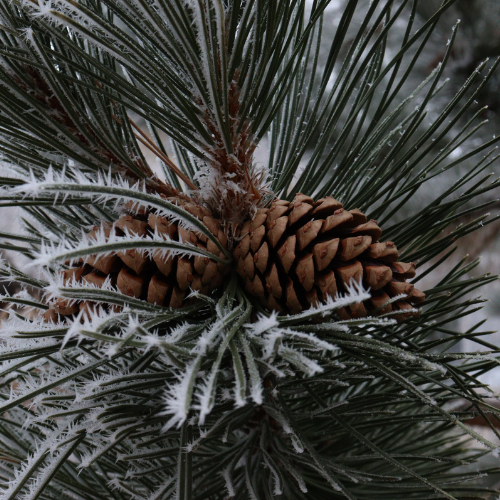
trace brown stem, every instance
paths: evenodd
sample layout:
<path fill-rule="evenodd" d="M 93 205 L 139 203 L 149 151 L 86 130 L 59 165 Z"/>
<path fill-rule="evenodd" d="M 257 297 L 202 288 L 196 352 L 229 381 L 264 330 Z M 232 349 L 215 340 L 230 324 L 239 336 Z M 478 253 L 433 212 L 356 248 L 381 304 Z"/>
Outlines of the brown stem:
<path fill-rule="evenodd" d="M 140 134 L 134 133 L 134 136 L 147 148 L 152 152 L 166 164 L 168 168 L 172 171 L 192 190 L 197 190 L 198 188 L 161 150 L 160 151 L 157 147 L 144 133 L 136 123 L 129 117 L 128 119 L 133 128 Z M 117 117 L 115 115 L 111 115 L 114 120 L 121 125 L 124 123 Z"/>
<path fill-rule="evenodd" d="M 130 124 L 140 133 L 144 140 L 143 140 L 136 135 L 136 138 L 139 140 L 162 160 L 191 190 L 197 190 L 198 188 L 174 163 L 170 160 L 138 126 L 130 117 L 129 119 Z"/>

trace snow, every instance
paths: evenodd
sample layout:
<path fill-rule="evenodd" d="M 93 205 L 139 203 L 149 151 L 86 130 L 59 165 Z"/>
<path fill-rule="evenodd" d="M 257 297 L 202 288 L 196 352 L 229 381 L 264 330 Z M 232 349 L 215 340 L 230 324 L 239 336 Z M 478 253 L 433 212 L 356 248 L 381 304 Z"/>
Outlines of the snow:
<path fill-rule="evenodd" d="M 199 369 L 199 364 L 198 359 L 189 364 L 184 370 L 182 374 L 178 374 L 179 384 L 172 385 L 165 390 L 164 397 L 164 415 L 171 417 L 164 426 L 162 431 L 166 431 L 175 425 L 179 428 L 185 421 L 189 411 L 192 388 L 192 382 Z"/>
<path fill-rule="evenodd" d="M 259 313 L 255 322 L 243 325 L 248 330 L 250 335 L 254 336 L 258 336 L 267 331 L 277 326 L 279 326 L 279 322 L 277 320 L 277 312 L 273 311 L 269 316 Z"/>
<path fill-rule="evenodd" d="M 139 204 L 156 208 L 158 215 L 165 217 L 177 223 L 182 227 L 189 230 L 198 231 L 215 241 L 214 237 L 201 221 L 180 207 L 171 202 L 164 199 L 161 195 L 156 193 L 152 194 L 148 192 L 145 182 L 141 181 L 131 184 L 127 179 L 113 176 L 110 168 L 106 175 L 101 172 L 94 176 L 90 176 L 75 168 L 76 169 L 63 170 L 60 174 L 52 169 L 48 169 L 44 176 L 37 177 L 32 170 L 24 178 L 24 184 L 14 187 L 10 192 L 22 194 L 26 197 L 31 196 L 34 200 L 39 196 L 51 193 L 56 197 L 62 194 L 78 198 L 82 196 L 89 196 L 98 204 L 108 201 L 115 201 L 115 211 L 119 213 L 119 208 L 125 201 L 131 201 Z"/>
<path fill-rule="evenodd" d="M 225 486 L 229 497 L 234 497 L 235 495 L 235 491 L 234 486 L 232 481 L 230 467 L 226 467 L 222 472 L 221 474 L 223 477 L 225 481 Z"/>

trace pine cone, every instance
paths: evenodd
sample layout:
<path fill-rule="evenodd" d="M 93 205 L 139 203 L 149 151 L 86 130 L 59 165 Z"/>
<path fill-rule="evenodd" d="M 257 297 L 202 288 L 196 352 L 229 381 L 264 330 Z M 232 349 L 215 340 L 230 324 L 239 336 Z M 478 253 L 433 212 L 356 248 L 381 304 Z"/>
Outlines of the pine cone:
<path fill-rule="evenodd" d="M 341 319 L 351 319 L 397 311 L 409 310 L 425 300 L 425 295 L 405 280 L 415 276 L 415 264 L 398 262 L 398 251 L 393 241 L 378 242 L 382 232 L 375 220 L 368 221 L 365 215 L 357 209 L 346 211 L 338 201 L 329 196 L 316 201 L 299 193 L 292 202 L 276 199 L 269 208 L 258 209 L 254 219 L 245 223 L 240 232 L 240 240 L 233 252 L 234 261 L 233 265 L 224 265 L 206 257 L 168 257 L 158 250 L 149 255 L 136 250 L 119 251 L 110 255 L 90 257 L 85 265 L 63 271 L 64 281 L 81 281 L 102 286 L 108 276 L 113 284 L 125 295 L 168 307 L 177 308 L 187 305 L 185 298 L 191 289 L 207 295 L 222 285 L 224 278 L 234 267 L 243 280 L 246 290 L 265 308 L 283 313 L 296 314 L 345 290 L 352 281 L 361 282 L 372 291 L 368 301 L 337 310 Z M 151 211 L 134 212 L 129 205 L 128 214 L 124 215 L 114 224 L 103 224 L 106 237 L 113 231 L 123 234 L 128 231 L 144 237 L 155 230 L 173 240 L 186 242 L 221 256 L 219 248 L 204 236 L 184 229 Z M 208 209 L 179 199 L 175 199 L 189 212 L 203 222 L 227 249 L 228 240 L 219 220 L 212 217 Z M 46 314 L 49 320 L 56 313 L 65 317 L 82 311 L 91 312 L 93 305 L 87 302 L 75 303 L 60 297 Z M 401 294 L 407 295 L 406 299 L 387 304 L 390 299 Z M 415 313 L 399 314 L 398 319 L 405 319 Z M 96 226 L 88 235 L 93 237 L 100 228 Z"/>
<path fill-rule="evenodd" d="M 159 250 L 153 251 L 150 256 L 144 252 L 133 250 L 118 251 L 106 256 L 91 256 L 78 267 L 63 271 L 63 282 L 69 282 L 74 280 L 93 284 L 101 287 L 109 276 L 113 285 L 125 295 L 167 307 L 178 308 L 188 305 L 186 297 L 191 290 L 204 294 L 208 294 L 221 285 L 225 275 L 229 273 L 231 267 L 206 257 L 166 256 Z M 144 210 L 134 211 L 129 204 L 127 214 L 122 216 L 114 224 L 104 223 L 102 227 L 95 226 L 88 236 L 94 237 L 99 229 L 103 229 L 107 238 L 113 230 L 117 235 L 124 235 L 126 231 L 144 237 L 156 231 L 175 241 L 184 241 L 223 258 L 223 254 L 216 244 L 203 235 L 189 231 L 151 211 Z M 214 219 L 206 208 L 175 198 L 176 203 L 203 222 L 226 249 L 229 241 L 218 219 Z M 45 314 L 47 320 L 54 320 L 54 312 L 62 316 L 74 315 L 80 311 L 90 312 L 95 305 L 88 302 L 76 303 L 59 297 Z"/>
<path fill-rule="evenodd" d="M 342 319 L 351 319 L 372 315 L 384 314 L 392 311 L 412 309 L 412 304 L 422 303 L 426 296 L 405 280 L 415 276 L 415 264 L 398 262 L 398 251 L 393 241 L 379 242 L 382 231 L 374 220 L 368 221 L 365 215 L 357 209 L 347 211 L 333 197 L 326 197 L 316 201 L 305 195 L 297 194 L 293 202 L 275 200 L 269 208 L 259 209 L 254 219 L 244 224 L 240 233 L 241 240 L 233 252 L 238 273 L 244 281 L 246 290 L 267 309 L 294 314 L 326 300 L 327 296 L 333 296 L 339 291 L 344 291 L 352 281 L 362 282 L 371 289 L 371 300 L 337 311 Z M 390 298 L 405 293 L 409 298 L 386 305 Z M 406 318 L 411 314 L 400 314 L 400 318 Z"/>

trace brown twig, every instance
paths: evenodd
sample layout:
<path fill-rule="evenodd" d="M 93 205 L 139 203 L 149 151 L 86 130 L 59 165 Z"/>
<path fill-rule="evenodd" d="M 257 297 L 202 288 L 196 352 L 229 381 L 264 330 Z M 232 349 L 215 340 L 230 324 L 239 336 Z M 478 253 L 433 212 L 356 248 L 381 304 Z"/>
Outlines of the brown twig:
<path fill-rule="evenodd" d="M 134 131 L 134 136 L 146 147 L 158 157 L 192 190 L 198 190 L 197 186 L 167 157 L 141 129 L 129 116 L 128 120 L 132 127 L 140 134 L 141 138 Z M 114 120 L 119 124 L 123 126 L 123 122 L 115 115 L 111 115 Z M 118 105 L 114 99 L 110 98 L 111 103 L 115 109 L 118 109 Z M 99 89 L 103 88 L 102 84 L 96 80 L 95 83 Z M 154 173 L 148 168 L 152 174 Z"/>
<path fill-rule="evenodd" d="M 173 172 L 192 190 L 197 190 L 198 188 L 165 154 L 151 141 L 151 140 L 129 116 L 128 121 L 138 133 L 134 132 L 134 136 L 147 148 L 165 163 L 169 169 Z M 111 115 L 114 120 L 122 126 L 123 122 L 119 118 L 114 115 Z"/>
<path fill-rule="evenodd" d="M 143 140 L 135 134 L 136 138 L 155 154 L 192 190 L 197 190 L 198 188 L 158 147 L 154 143 L 138 126 L 130 117 L 129 121 L 133 128 L 137 130 L 143 138 Z"/>

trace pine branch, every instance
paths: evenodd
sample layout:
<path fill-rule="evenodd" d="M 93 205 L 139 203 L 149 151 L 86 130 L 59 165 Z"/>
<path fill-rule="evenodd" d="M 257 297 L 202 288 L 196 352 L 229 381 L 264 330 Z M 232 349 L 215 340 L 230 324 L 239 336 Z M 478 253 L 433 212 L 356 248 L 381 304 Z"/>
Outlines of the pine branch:
<path fill-rule="evenodd" d="M 485 499 L 499 493 L 486 486 L 481 475 L 500 472 L 481 463 L 488 454 L 498 455 L 500 409 L 482 376 L 498 366 L 500 350 L 478 323 L 465 332 L 456 329 L 458 320 L 478 310 L 484 302 L 474 291 L 497 278 L 489 274 L 471 276 L 478 261 L 449 264 L 460 239 L 499 219 L 483 213 L 497 206 L 487 198 L 500 184 L 486 172 L 496 161 L 497 136 L 478 144 L 474 137 L 487 127 L 482 109 L 470 111 L 499 64 L 483 62 L 448 100 L 442 80 L 459 25 L 454 26 L 440 62 L 418 86 L 410 82 L 423 56 L 431 51 L 432 33 L 454 2 L 445 0 L 427 20 L 418 18 L 418 2 L 345 0 L 332 39 L 328 38 L 329 1 L 307 2 L 138 0 L 18 0 L 0 4 L 0 153 L 9 171 L 1 180 L 0 207 L 18 206 L 26 217 L 15 228 L 0 232 L 0 248 L 24 255 L 31 264 L 26 270 L 2 263 L 0 277 L 21 287 L 19 293 L 0 297 L 8 311 L 0 329 L 0 473 L 2 498 L 161 499 L 286 498 Z M 318 299 L 302 293 L 296 312 L 280 298 L 281 312 L 259 302 L 258 296 L 313 285 L 328 272 L 343 287 Z M 380 228 L 360 211 L 377 218 L 408 263 L 394 262 L 395 245 L 384 246 L 384 259 L 354 253 L 355 245 L 379 245 Z M 360 258 L 364 266 L 384 267 L 370 282 L 340 281 L 338 268 Z M 359 221 L 341 227 L 334 251 L 323 221 L 337 215 Z M 430 201 L 410 214 L 400 215 L 414 197 L 437 184 Z M 430 284 L 423 303 L 406 302 L 424 276 Z M 342 255 L 338 263 L 316 272 L 317 260 L 331 253 Z M 276 269 L 258 266 L 262 240 Z M 124 269 L 140 290 L 118 286 L 118 276 Z M 389 297 L 377 284 L 390 271 L 394 288 Z M 163 177 L 147 163 L 145 150 L 161 162 Z M 155 260 L 177 262 L 163 277 Z M 120 266 L 98 269 L 96 261 L 116 258 Z M 455 347 L 466 339 L 478 350 L 460 353 Z M 376 296 L 379 300 L 364 315 L 352 315 Z M 257 149 L 268 149 L 266 165 L 256 164 Z M 313 257 L 313 243 L 325 244 L 326 255 Z M 307 225 L 295 218 L 301 206 L 309 215 Z M 278 219 L 284 232 L 272 244 Z M 473 426 L 480 417 L 491 433 Z M 154 285 L 150 298 L 140 279 Z M 294 260 L 301 244 L 306 260 Z M 293 249 L 281 243 L 292 233 Z M 416 275 L 413 260 L 427 268 Z M 367 225 L 357 240 L 353 230 Z M 320 235 L 308 241 L 309 230 Z"/>

